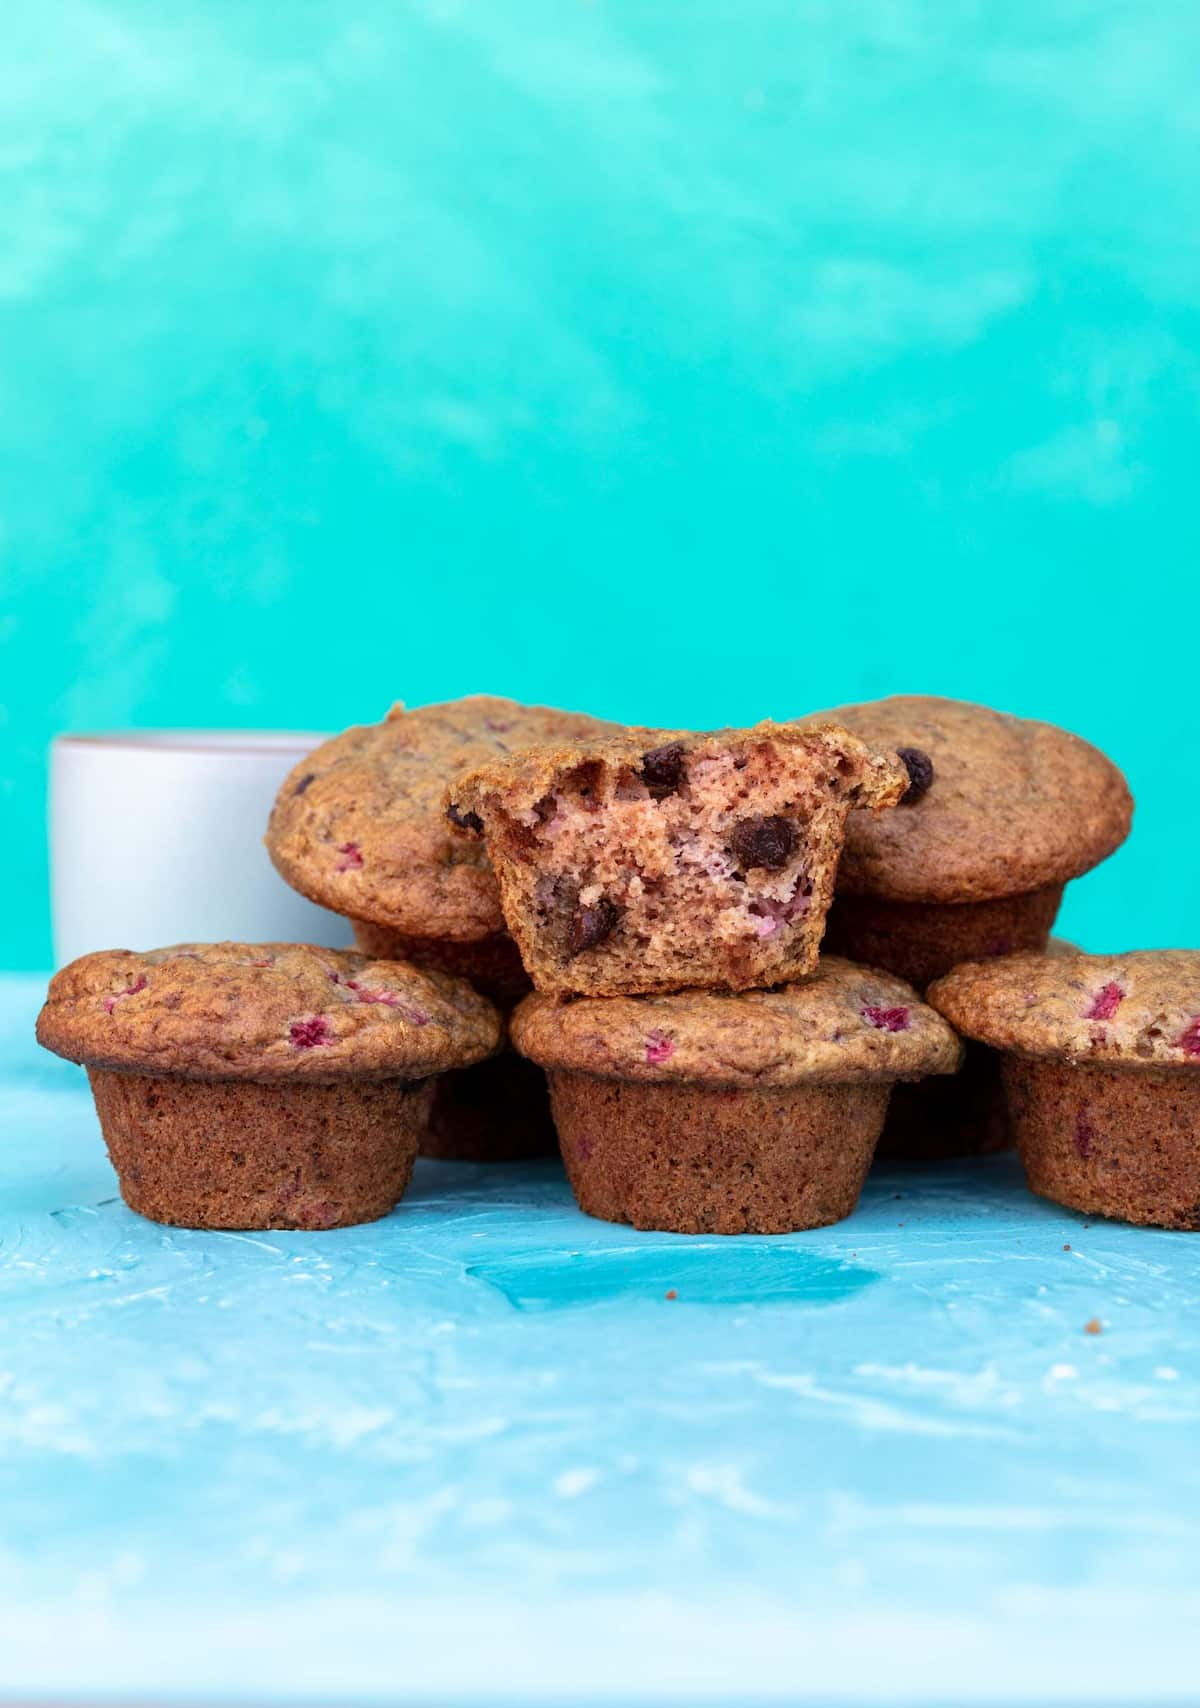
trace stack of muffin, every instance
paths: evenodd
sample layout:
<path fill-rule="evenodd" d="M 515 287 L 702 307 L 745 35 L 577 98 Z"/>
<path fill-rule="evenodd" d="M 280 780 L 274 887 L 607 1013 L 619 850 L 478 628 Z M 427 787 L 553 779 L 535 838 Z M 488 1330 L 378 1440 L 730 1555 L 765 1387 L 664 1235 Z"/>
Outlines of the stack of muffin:
<path fill-rule="evenodd" d="M 463 835 L 484 838 L 499 881 L 503 910 L 535 988 L 511 1017 L 514 1045 L 547 1070 L 563 1159 L 581 1208 L 607 1219 L 683 1232 L 780 1232 L 835 1221 L 853 1210 L 867 1172 L 894 1081 L 956 1069 L 960 1047 L 950 1028 L 895 977 L 818 953 L 850 812 L 893 811 L 913 785 L 905 765 L 836 724 L 772 725 L 710 735 L 628 733 L 498 759 L 460 778 L 449 793 L 449 812 Z"/>
<path fill-rule="evenodd" d="M 290 884 L 353 922 L 359 953 L 283 945 L 219 945 L 91 956 L 56 975 L 38 1030 L 47 1046 L 89 1065 L 105 1132 L 128 1202 L 162 1220 L 221 1226 L 330 1226 L 386 1213 L 405 1187 L 414 1152 L 500 1161 L 553 1146 L 545 1073 L 566 1166 L 583 1209 L 640 1226 L 703 1231 L 781 1231 L 832 1221 L 852 1209 L 878 1139 L 891 1154 L 969 1155 L 1017 1140 L 1033 1187 L 1081 1209 L 1181 1227 L 1200 1222 L 1200 957 L 1183 952 L 1090 958 L 1048 940 L 1064 884 L 1106 857 L 1128 834 L 1132 805 L 1121 774 L 1095 749 L 1058 729 L 958 703 L 911 696 L 709 737 L 625 729 L 590 718 L 479 697 L 391 716 L 325 743 L 287 778 L 272 815 L 267 847 Z"/>

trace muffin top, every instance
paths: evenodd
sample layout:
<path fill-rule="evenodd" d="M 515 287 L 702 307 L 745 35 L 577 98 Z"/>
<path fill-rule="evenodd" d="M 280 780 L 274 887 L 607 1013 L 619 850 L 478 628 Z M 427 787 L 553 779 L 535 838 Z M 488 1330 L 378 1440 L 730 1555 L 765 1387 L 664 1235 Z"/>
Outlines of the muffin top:
<path fill-rule="evenodd" d="M 623 728 L 610 733 L 527 748 L 511 757 L 494 759 L 461 774 L 447 795 L 448 816 L 464 835 L 481 833 L 478 810 L 501 800 L 512 813 L 528 813 L 527 823 L 536 823 L 544 795 L 561 783 L 565 772 L 580 778 L 587 767 L 588 781 L 582 792 L 600 797 L 606 775 L 610 792 L 622 799 L 671 794 L 688 781 L 684 767 L 687 761 L 705 762 L 728 751 L 740 755 L 762 743 L 829 761 L 853 800 L 874 811 L 897 804 L 908 785 L 907 773 L 891 752 L 877 752 L 855 733 L 832 723 L 816 724 L 810 720 L 803 723 L 761 722 L 749 728 L 697 732 Z"/>
<path fill-rule="evenodd" d="M 1155 1068 L 1200 1069 L 1200 951 L 1154 950 L 1115 955 L 1029 953 L 958 966 L 931 986 L 926 997 L 960 1032 L 993 1046 L 1031 1056 Z"/>
<path fill-rule="evenodd" d="M 323 744 L 293 769 L 277 796 L 265 841 L 272 860 L 290 886 L 337 913 L 385 925 L 412 936 L 474 941 L 504 929 L 497 886 L 482 843 L 455 835 L 445 815 L 445 791 L 462 771 L 531 744 L 577 741 L 620 727 L 590 717 L 482 695 L 407 711 L 398 704 L 381 724 L 355 727 Z"/>
<path fill-rule="evenodd" d="M 120 950 L 90 953 L 55 974 L 36 1026 L 39 1043 L 63 1057 L 94 1067 L 184 1078 L 271 1081 L 415 1078 L 482 1060 L 499 1048 L 503 1023 L 493 1006 L 463 981 L 394 961 L 373 961 L 360 954 L 302 944 L 183 944 L 144 953 Z"/>
<path fill-rule="evenodd" d="M 905 902 L 970 902 L 1023 893 L 1067 881 L 1099 863 L 1124 841 L 1130 827 L 1133 803 L 1122 773 L 1095 747 L 1053 725 L 1003 714 L 974 704 L 926 696 L 900 696 L 811 715 L 805 722 L 842 722 L 872 744 L 900 752 L 913 781 L 899 809 L 878 817 L 860 811 L 851 815 L 838 878 L 839 892 Z"/>
<path fill-rule="evenodd" d="M 758 1087 L 792 1085 L 807 1081 L 883 1081 L 956 1071 L 962 1047 L 950 1028 L 905 983 L 891 976 L 829 955 L 812 978 L 774 990 L 724 994 L 696 990 L 663 996 L 567 999 L 536 993 L 520 1003 L 511 1020 L 512 1040 L 518 1049 L 543 1067 L 646 1082 Z"/>

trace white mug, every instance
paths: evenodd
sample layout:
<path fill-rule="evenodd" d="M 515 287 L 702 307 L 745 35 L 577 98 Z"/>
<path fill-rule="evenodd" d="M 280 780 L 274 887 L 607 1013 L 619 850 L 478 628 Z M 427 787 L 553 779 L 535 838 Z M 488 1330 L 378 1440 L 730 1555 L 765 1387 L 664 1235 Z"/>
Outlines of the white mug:
<path fill-rule="evenodd" d="M 262 841 L 276 791 L 291 768 L 326 737 L 316 733 L 164 730 L 60 736 L 51 748 L 50 827 L 54 947 L 58 966 L 96 949 L 125 948 L 144 950 L 184 941 L 307 941 L 334 947 L 347 945 L 352 931 L 345 920 L 309 902 L 287 886 L 272 867 Z"/>

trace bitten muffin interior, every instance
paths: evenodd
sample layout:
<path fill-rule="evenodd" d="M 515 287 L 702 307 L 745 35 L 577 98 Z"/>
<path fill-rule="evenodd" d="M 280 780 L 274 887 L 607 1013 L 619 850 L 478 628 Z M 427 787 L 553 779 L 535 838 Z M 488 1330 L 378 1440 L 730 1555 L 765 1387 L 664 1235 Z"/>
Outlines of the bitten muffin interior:
<path fill-rule="evenodd" d="M 627 765 L 598 777 L 599 766 L 587 762 L 568 773 L 550 795 L 523 821 L 538 841 L 541 871 L 535 892 L 538 921 L 564 960 L 608 943 L 612 958 L 678 953 L 697 935 L 733 945 L 771 940 L 781 956 L 792 933 L 808 916 L 824 841 L 839 816 L 832 796 L 817 777 L 800 780 L 779 751 L 763 743 L 743 754 L 722 753 L 688 762 L 681 749 L 661 748 L 639 774 Z"/>
<path fill-rule="evenodd" d="M 734 989 L 773 983 L 815 964 L 849 808 L 859 797 L 865 774 L 857 756 L 824 739 L 791 741 L 751 731 L 744 736 L 668 741 L 640 752 L 603 752 L 567 761 L 550 771 L 544 792 L 532 799 L 499 783 L 477 795 L 514 931 L 541 988 L 606 992 L 678 988 L 680 983 L 713 983 Z M 901 788 L 888 774 L 893 795 Z"/>

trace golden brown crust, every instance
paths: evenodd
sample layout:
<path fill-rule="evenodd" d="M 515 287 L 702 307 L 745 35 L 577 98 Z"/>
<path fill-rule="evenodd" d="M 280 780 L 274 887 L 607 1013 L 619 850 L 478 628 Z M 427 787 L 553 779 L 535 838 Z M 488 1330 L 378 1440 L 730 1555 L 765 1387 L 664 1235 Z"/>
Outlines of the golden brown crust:
<path fill-rule="evenodd" d="M 1057 727 L 964 702 L 914 694 L 814 713 L 806 722 L 841 721 L 875 746 L 917 749 L 933 761 L 933 782 L 920 797 L 879 819 L 860 813 L 851 816 L 838 881 L 840 892 L 914 902 L 970 902 L 1045 888 L 1083 874 L 1113 852 L 1128 836 L 1133 805 L 1123 774 L 1095 747 Z"/>
<path fill-rule="evenodd" d="M 86 955 L 55 974 L 37 1024 L 38 1041 L 59 1055 L 98 1068 L 211 1080 L 330 1081 L 341 1079 L 416 1079 L 481 1060 L 499 1048 L 504 1024 L 493 1006 L 463 981 L 400 963 L 371 961 L 359 954 L 304 945 L 223 943 L 214 945 L 180 945 L 147 953 L 118 950 Z"/>
<path fill-rule="evenodd" d="M 665 996 L 564 999 L 537 993 L 523 1000 L 511 1019 L 514 1046 L 544 1067 L 640 1081 L 736 1086 L 791 1085 L 810 1080 L 829 1082 L 880 1081 L 956 1071 L 962 1047 L 950 1028 L 899 979 L 828 956 L 811 979 L 776 990 L 727 995 L 694 990 Z"/>
<path fill-rule="evenodd" d="M 1033 1056 L 1143 1068 L 1200 1070 L 1200 951 L 1162 950 L 1113 955 L 1027 954 L 962 965 L 931 985 L 926 999 L 962 1033 L 998 1048 Z"/>
<path fill-rule="evenodd" d="M 531 810 L 565 772 L 592 761 L 612 768 L 639 762 L 651 742 L 655 747 L 678 746 L 686 756 L 705 756 L 737 737 L 749 743 L 758 738 L 799 750 L 833 749 L 857 775 L 850 791 L 857 806 L 876 812 L 896 805 L 908 785 L 908 775 L 890 754 L 878 752 L 853 732 L 831 721 L 778 723 L 766 720 L 743 731 L 725 730 L 697 732 L 624 728 L 609 736 L 587 736 L 571 741 L 527 746 L 507 757 L 493 760 L 462 773 L 447 794 L 445 803 L 462 817 L 502 798 L 511 811 Z M 469 827 L 460 826 L 460 834 L 471 836 Z"/>
<path fill-rule="evenodd" d="M 265 841 L 271 858 L 288 884 L 319 904 L 352 918 L 375 922 L 418 937 L 474 941 L 504 929 L 497 888 L 483 845 L 455 836 L 445 817 L 444 792 L 461 771 L 530 743 L 579 739 L 619 727 L 588 716 L 479 695 L 408 711 L 398 704 L 380 724 L 354 727 L 321 746 L 294 768 L 278 794 Z"/>

